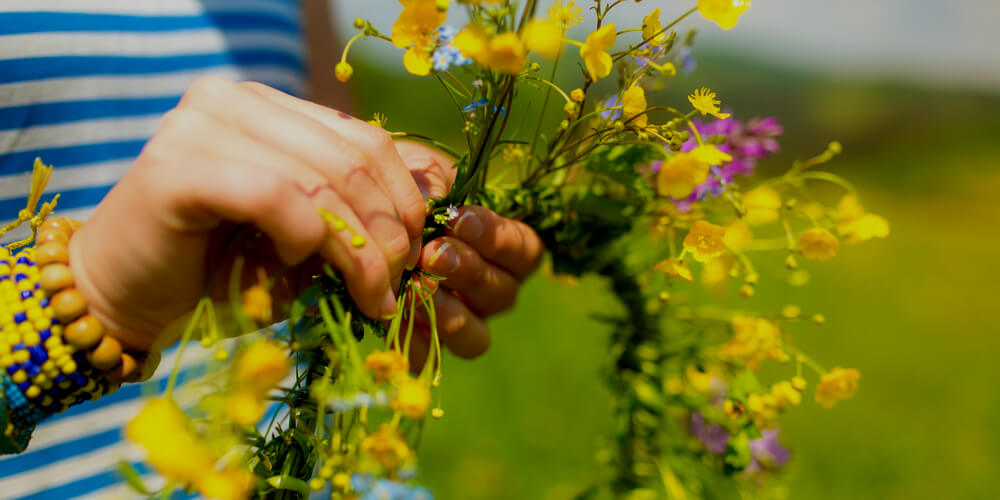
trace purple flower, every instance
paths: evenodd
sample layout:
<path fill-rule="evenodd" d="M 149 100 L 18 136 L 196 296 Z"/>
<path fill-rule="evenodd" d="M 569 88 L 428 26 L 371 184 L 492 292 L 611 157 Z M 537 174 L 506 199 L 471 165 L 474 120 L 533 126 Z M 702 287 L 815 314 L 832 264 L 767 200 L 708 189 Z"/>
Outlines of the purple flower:
<path fill-rule="evenodd" d="M 697 62 L 692 55 L 689 47 L 683 46 L 678 51 L 678 58 L 680 62 L 681 69 L 685 74 L 689 74 L 695 70 L 697 66 Z"/>
<path fill-rule="evenodd" d="M 702 442 L 710 453 L 718 455 L 724 452 L 730 436 L 720 425 L 712 423 L 706 424 L 703 415 L 696 411 L 692 413 L 692 420 L 691 429 L 694 436 Z"/>
<path fill-rule="evenodd" d="M 604 119 L 610 121 L 616 120 L 622 116 L 622 109 L 620 109 L 621 103 L 619 96 L 615 95 L 610 97 L 601 104 L 602 112 L 601 110 L 600 116 Z M 618 109 L 610 109 L 608 108 L 620 107 Z"/>
<path fill-rule="evenodd" d="M 747 467 L 747 473 L 752 474 L 764 469 L 774 469 L 784 466 L 788 461 L 790 457 L 790 451 L 781 445 L 778 440 L 779 432 L 777 428 L 772 430 L 763 430 L 761 438 L 749 440 L 749 445 L 751 452 L 751 462 Z"/>

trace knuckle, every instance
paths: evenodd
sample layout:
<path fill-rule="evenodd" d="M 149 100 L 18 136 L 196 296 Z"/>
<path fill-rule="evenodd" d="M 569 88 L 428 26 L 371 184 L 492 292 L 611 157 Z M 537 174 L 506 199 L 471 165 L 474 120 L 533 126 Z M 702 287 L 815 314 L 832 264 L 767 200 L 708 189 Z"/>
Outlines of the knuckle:
<path fill-rule="evenodd" d="M 364 131 L 362 138 L 363 144 L 368 148 L 375 153 L 381 153 L 394 150 L 393 140 L 389 133 L 380 128 L 365 124 Z"/>
<path fill-rule="evenodd" d="M 247 190 L 245 197 L 249 204 L 255 211 L 264 212 L 272 212 L 278 210 L 283 204 L 283 200 L 286 193 L 287 181 L 275 173 L 269 172 L 263 172 L 255 176 L 254 182 L 241 182 L 242 186 Z"/>
<path fill-rule="evenodd" d="M 220 95 L 225 93 L 230 90 L 235 86 L 232 82 L 216 75 L 209 75 L 200 77 L 190 84 L 184 93 L 181 99 L 181 104 L 196 104 L 206 99 L 213 99 Z"/>
<path fill-rule="evenodd" d="M 390 260 L 397 261 L 407 257 L 410 252 L 410 239 L 408 234 L 401 225 L 393 230 L 384 243 L 384 248 Z"/>
<path fill-rule="evenodd" d="M 382 255 L 376 250 L 369 248 L 363 248 L 353 252 L 351 259 L 353 261 L 354 269 L 354 273 L 367 284 L 366 289 L 372 293 L 376 293 L 386 286 L 389 280 L 389 275 L 386 263 Z"/>

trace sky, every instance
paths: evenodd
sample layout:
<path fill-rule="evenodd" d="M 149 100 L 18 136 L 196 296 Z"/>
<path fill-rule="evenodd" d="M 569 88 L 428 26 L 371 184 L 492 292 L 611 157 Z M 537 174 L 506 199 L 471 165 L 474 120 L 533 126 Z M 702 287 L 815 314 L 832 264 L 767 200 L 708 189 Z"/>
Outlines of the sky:
<path fill-rule="evenodd" d="M 1000 91 L 1000 0 L 756 0 L 735 29 L 725 32 L 700 18 L 685 24 L 699 28 L 698 44 L 754 59 L 850 78 L 889 78 L 910 81 L 925 85 L 980 89 Z M 397 0 L 333 0 L 342 34 L 353 34 L 352 19 L 362 16 L 388 29 L 401 7 Z M 624 3 L 613 20 L 620 25 L 638 25 L 643 14 L 656 7 L 662 8 L 664 21 L 686 10 L 687 1 L 645 0 L 638 4 Z M 592 0 L 576 0 L 586 8 Z"/>

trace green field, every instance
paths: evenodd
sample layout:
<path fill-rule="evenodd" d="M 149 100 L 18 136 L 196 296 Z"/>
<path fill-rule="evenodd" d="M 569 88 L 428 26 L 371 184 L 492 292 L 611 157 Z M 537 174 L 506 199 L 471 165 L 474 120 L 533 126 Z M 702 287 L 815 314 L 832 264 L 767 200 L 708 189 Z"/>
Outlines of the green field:
<path fill-rule="evenodd" d="M 773 311 L 790 302 L 827 316 L 827 324 L 819 328 L 805 325 L 793 331 L 801 347 L 827 366 L 857 367 L 863 373 L 859 395 L 830 411 L 808 401 L 784 418 L 783 441 L 794 450 L 794 461 L 780 480 L 788 484 L 791 499 L 955 499 L 994 498 L 998 488 L 992 468 L 1000 461 L 1000 371 L 992 365 L 1000 349 L 1000 264 L 1000 202 L 1000 96 L 919 88 L 898 82 L 836 81 L 721 57 L 707 57 L 696 74 L 675 80 L 662 97 L 674 103 L 694 86 L 710 85 L 739 116 L 776 115 L 787 126 L 782 152 L 768 166 L 778 172 L 793 159 L 820 153 L 831 139 L 842 141 L 845 153 L 830 167 L 859 182 L 867 208 L 891 220 L 891 238 L 845 247 L 833 262 L 809 265 L 813 280 L 805 289 L 762 283 L 753 307 Z M 515 311 L 492 322 L 494 342 L 490 352 L 474 363 L 447 358 L 443 384 L 444 420 L 431 422 L 420 449 L 423 479 L 441 499 L 567 499 L 598 475 L 594 452 L 610 426 L 609 397 L 600 379 L 608 327 L 588 317 L 612 301 L 602 282 L 591 278 L 573 287 L 539 274 L 527 284 Z M 429 131 L 454 125 L 443 101 L 411 99 L 417 92 L 430 92 L 436 83 L 359 67 L 357 90 L 362 113 L 387 112 L 391 129 Z"/>

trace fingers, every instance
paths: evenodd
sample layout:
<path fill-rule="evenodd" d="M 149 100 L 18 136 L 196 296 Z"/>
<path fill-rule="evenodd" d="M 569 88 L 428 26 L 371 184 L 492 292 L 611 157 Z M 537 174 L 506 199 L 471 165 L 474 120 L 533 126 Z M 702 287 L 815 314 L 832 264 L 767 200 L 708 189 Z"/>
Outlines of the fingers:
<path fill-rule="evenodd" d="M 456 238 L 446 236 L 432 241 L 423 249 L 420 266 L 427 271 L 445 278 L 441 285 L 451 290 L 459 292 L 466 304 L 479 314 L 488 316 L 510 309 L 513 305 L 519 285 L 518 281 L 508 272 L 484 260 L 471 246 Z"/>
<path fill-rule="evenodd" d="M 449 232 L 481 255 L 484 260 L 491 262 L 514 275 L 518 280 L 522 280 L 537 268 L 544 252 L 544 246 L 534 230 L 522 222 L 502 217 L 488 209 L 478 206 L 467 206 L 460 209 L 458 218 Z"/>
<path fill-rule="evenodd" d="M 453 184 L 457 172 L 454 166 L 455 161 L 450 157 L 437 150 L 424 145 L 409 141 L 396 141 L 395 146 L 406 167 L 416 184 L 424 199 L 440 199 L 447 195 Z"/>
<path fill-rule="evenodd" d="M 401 274 L 407 259 L 411 254 L 411 237 L 399 214 L 391 196 L 381 185 L 378 172 L 367 155 L 347 139 L 312 117 L 288 109 L 260 96 L 244 87 L 217 79 L 202 79 L 190 88 L 180 103 L 197 108 L 241 131 L 254 140 L 298 159 L 323 175 L 351 208 L 371 234 L 373 242 L 381 249 L 393 275 Z"/>
<path fill-rule="evenodd" d="M 489 330 L 485 323 L 459 299 L 444 289 L 439 289 L 434 295 L 434 306 L 437 322 L 439 337 L 443 345 L 457 356 L 467 359 L 475 358 L 483 354 L 488 348 L 491 342 L 491 338 Z M 424 338 L 430 339 L 429 320 L 427 314 L 423 309 L 419 309 L 415 321 L 417 329 Z"/>

